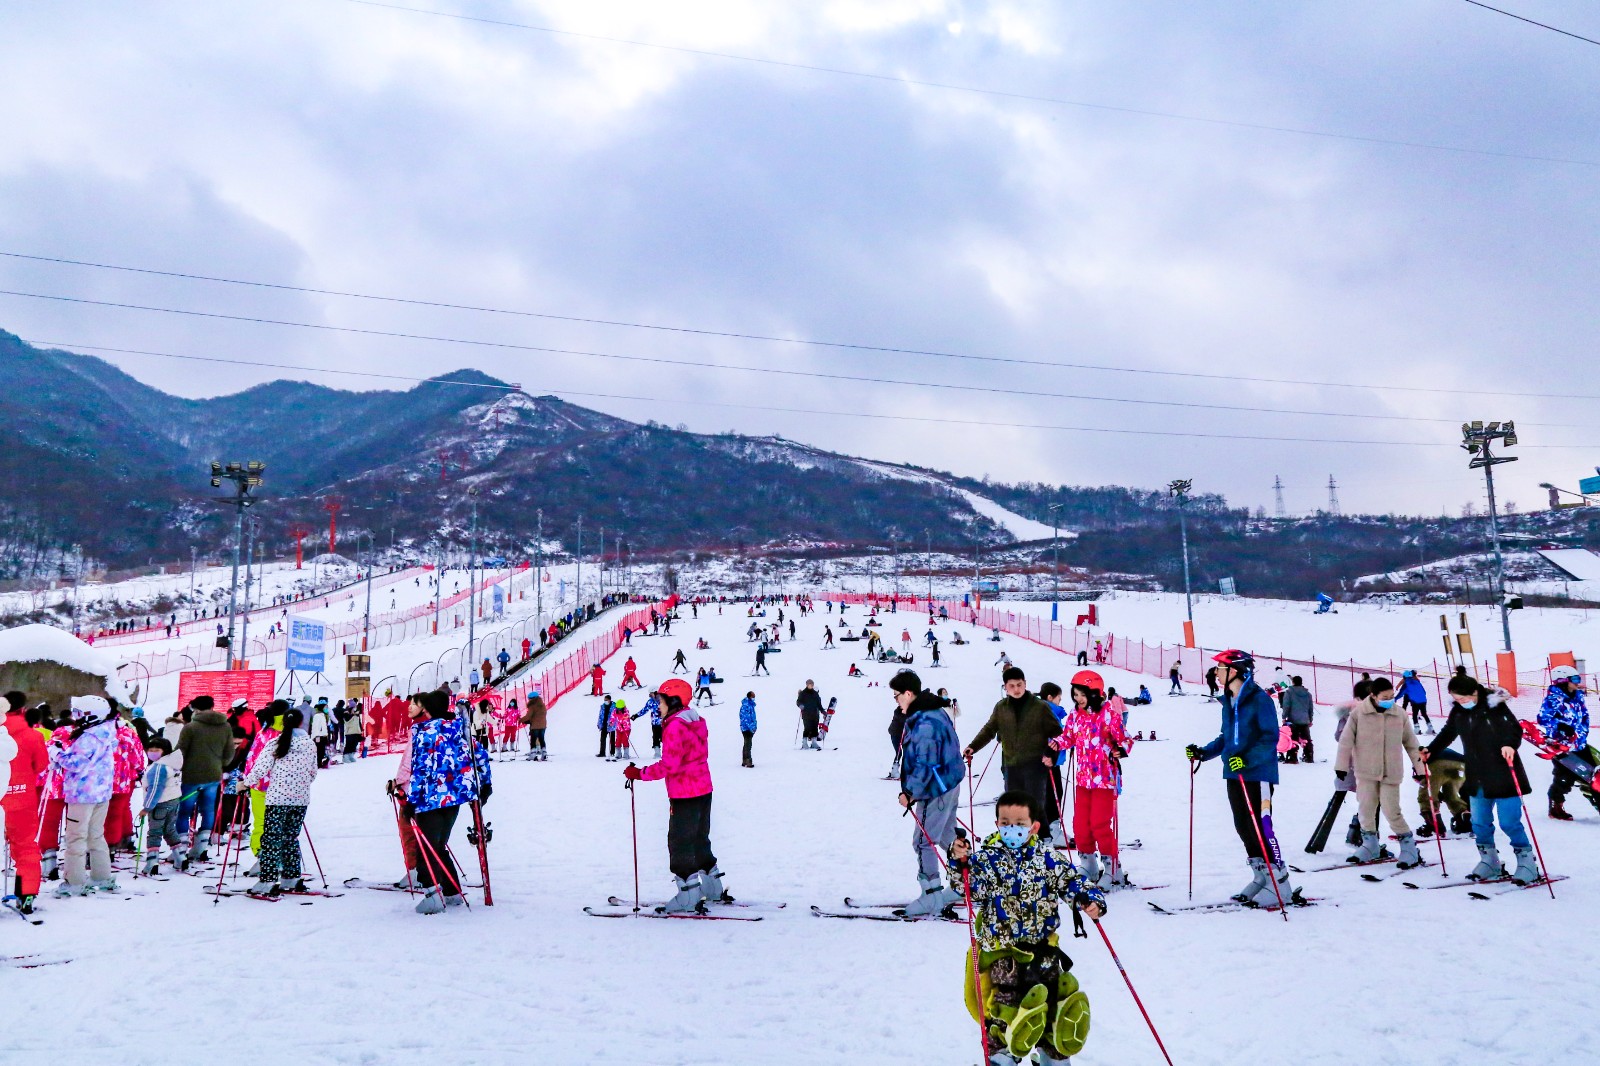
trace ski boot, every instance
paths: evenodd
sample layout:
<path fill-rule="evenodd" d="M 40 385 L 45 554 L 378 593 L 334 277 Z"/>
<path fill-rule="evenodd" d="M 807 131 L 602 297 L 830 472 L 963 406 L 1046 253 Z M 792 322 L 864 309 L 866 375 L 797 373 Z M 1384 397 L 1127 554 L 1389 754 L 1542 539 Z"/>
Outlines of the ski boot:
<path fill-rule="evenodd" d="M 41 859 L 41 869 L 42 877 L 47 880 L 56 880 L 60 876 L 58 851 L 54 848 L 43 852 Z"/>
<path fill-rule="evenodd" d="M 919 877 L 918 882 L 921 889 L 920 895 L 904 908 L 905 915 L 909 917 L 917 917 L 941 914 L 948 907 L 954 904 L 960 897 L 944 885 L 938 876 L 932 877 Z"/>
<path fill-rule="evenodd" d="M 1451 815 L 1450 827 L 1451 833 L 1462 834 L 1471 833 L 1470 811 L 1462 811 Z"/>
<path fill-rule="evenodd" d="M 1553 820 L 1566 821 L 1570 821 L 1574 820 L 1572 815 L 1564 809 L 1564 799 L 1552 798 L 1549 802 L 1549 807 L 1548 816 Z"/>
<path fill-rule="evenodd" d="M 16 908 L 18 912 L 24 915 L 30 915 L 34 913 L 35 908 L 36 896 L 32 895 L 19 895 L 17 898 Z"/>
<path fill-rule="evenodd" d="M 246 893 L 253 896 L 277 896 L 281 894 L 279 882 L 261 877 L 257 882 L 246 889 Z"/>
<path fill-rule="evenodd" d="M 1480 862 L 1467 876 L 1469 880 L 1478 881 L 1495 880 L 1505 876 L 1505 870 L 1499 859 L 1497 851 L 1493 844 L 1485 845 L 1480 844 L 1478 848 L 1480 856 Z"/>
<path fill-rule="evenodd" d="M 1540 876 L 1534 850 L 1531 846 L 1522 846 L 1513 849 L 1516 860 L 1516 866 L 1511 876 L 1514 881 L 1522 885 L 1527 885 L 1539 880 Z"/>
<path fill-rule="evenodd" d="M 448 908 L 464 906 L 465 902 L 463 895 L 459 894 L 452 895 L 446 894 L 444 898 L 445 907 Z"/>
<path fill-rule="evenodd" d="M 1397 837 L 1399 849 L 1397 864 L 1400 869 L 1409 869 L 1422 865 L 1422 860 L 1419 853 L 1414 835 L 1410 833 L 1406 833 Z"/>
<path fill-rule="evenodd" d="M 86 886 L 86 892 L 116 893 L 120 888 L 114 875 L 98 880 L 90 880 Z"/>
<path fill-rule="evenodd" d="M 1387 857 L 1387 850 L 1381 843 L 1376 832 L 1362 831 L 1360 846 L 1356 852 L 1348 857 L 1347 861 L 1353 863 L 1369 863 Z"/>
<path fill-rule="evenodd" d="M 194 842 L 187 853 L 191 864 L 207 862 L 209 858 L 207 838 L 202 834 L 197 834 Z"/>
<path fill-rule="evenodd" d="M 414 891 L 420 887 L 417 878 L 417 874 L 415 868 L 408 868 L 404 877 L 392 883 L 394 888 L 403 891 Z"/>
<path fill-rule="evenodd" d="M 1362 841 L 1362 834 L 1358 817 L 1353 815 L 1345 839 L 1348 846 L 1355 847 L 1361 846 Z"/>
<path fill-rule="evenodd" d="M 724 875 L 719 866 L 714 864 L 710 870 L 701 872 L 701 893 L 708 903 L 733 902 L 732 897 L 726 893 L 722 880 Z"/>
<path fill-rule="evenodd" d="M 54 898 L 59 899 L 66 899 L 75 896 L 87 895 L 90 891 L 87 885 L 74 885 L 64 879 L 54 892 Z"/>
<path fill-rule="evenodd" d="M 1429 818 L 1424 818 L 1422 822 L 1415 831 L 1416 835 L 1423 838 L 1429 838 L 1433 836 L 1436 831 L 1443 837 L 1442 826 L 1438 826 Z"/>
<path fill-rule="evenodd" d="M 530 751 L 523 757 L 525 761 L 537 761 L 538 757 L 538 753 L 535 751 Z"/>
<path fill-rule="evenodd" d="M 168 861 L 173 871 L 180 872 L 184 870 L 187 864 L 186 851 L 181 845 L 173 845 L 169 847 Z"/>
<path fill-rule="evenodd" d="M 1118 856 L 1108 856 L 1104 858 L 1104 872 L 1100 886 L 1107 891 L 1115 891 L 1133 888 L 1132 884 L 1123 867 Z"/>
<path fill-rule="evenodd" d="M 156 876 L 161 861 L 158 854 L 153 853 L 146 858 L 141 869 L 141 876 L 146 877 L 152 877 Z"/>
<path fill-rule="evenodd" d="M 686 878 L 675 878 L 678 891 L 662 908 L 664 913 L 673 914 L 695 913 L 700 909 L 704 899 L 702 891 L 701 874 L 697 872 Z"/>
<path fill-rule="evenodd" d="M 430 886 L 425 891 L 422 897 L 414 907 L 415 912 L 423 915 L 442 913 L 445 909 L 445 904 L 442 897 L 441 891 L 438 886 Z"/>
<path fill-rule="evenodd" d="M 281 878 L 277 884 L 279 892 L 284 894 L 295 893 L 303 893 L 308 891 L 308 887 L 301 876 Z"/>
<path fill-rule="evenodd" d="M 1102 871 L 1098 853 L 1089 852 L 1080 855 L 1081 876 L 1085 882 L 1092 886 L 1098 886 L 1102 875 Z"/>
<path fill-rule="evenodd" d="M 1264 860 L 1257 858 L 1251 858 L 1248 863 L 1252 871 L 1252 881 L 1231 897 L 1235 901 L 1248 904 L 1254 901 L 1257 895 L 1269 886 L 1267 865 Z"/>
<path fill-rule="evenodd" d="M 1273 903 L 1277 903 L 1277 898 L 1281 897 L 1284 906 L 1304 905 L 1299 889 L 1292 885 L 1289 868 L 1282 863 L 1271 866 L 1272 875 L 1276 882 L 1276 892 Z"/>

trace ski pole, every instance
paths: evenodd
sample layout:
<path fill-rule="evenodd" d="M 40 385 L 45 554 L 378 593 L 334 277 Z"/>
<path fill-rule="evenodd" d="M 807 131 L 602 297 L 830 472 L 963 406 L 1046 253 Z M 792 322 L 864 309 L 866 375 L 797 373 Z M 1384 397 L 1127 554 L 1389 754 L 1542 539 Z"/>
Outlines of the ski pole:
<path fill-rule="evenodd" d="M 422 831 L 413 816 L 411 823 L 415 835 L 420 845 L 427 855 L 432 857 L 433 861 L 429 866 L 429 872 L 449 875 L 449 871 L 444 862 Z M 466 900 L 458 876 L 451 876 L 449 880 L 450 887 L 455 888 L 457 894 Z M 447 842 L 445 851 L 449 851 Z M 452 864 L 454 858 L 452 853 Z"/>
<path fill-rule="evenodd" d="M 400 813 L 398 800 L 392 791 L 390 793 L 391 805 L 395 815 L 397 825 L 399 825 L 403 833 L 405 826 Z M 408 895 L 415 896 L 412 878 L 408 867 L 406 882 Z M 403 866 L 405 863 L 405 852 L 404 841 L 402 835 L 402 856 Z"/>
<path fill-rule="evenodd" d="M 142 864 L 144 852 L 144 832 L 146 816 L 146 812 L 142 811 L 135 831 L 134 852 L 135 863 L 134 868 L 134 879 L 137 880 L 140 875 L 140 868 Z"/>
<path fill-rule="evenodd" d="M 223 886 L 227 871 L 226 846 L 223 859 L 219 866 L 219 877 L 213 899 L 214 908 L 222 896 Z M 234 813 L 236 818 L 239 805 L 239 798 L 241 794 L 236 793 Z M 232 834 L 230 829 L 230 839 Z"/>
<path fill-rule="evenodd" d="M 1193 898 L 1194 868 L 1194 825 L 1195 803 L 1195 779 L 1200 763 L 1191 760 L 1191 767 L 1189 797 L 1189 835 L 1188 898 L 1191 902 Z"/>
<path fill-rule="evenodd" d="M 445 844 L 446 853 L 455 867 L 458 871 L 463 868 L 459 861 L 455 855 L 447 840 Z M 467 902 L 464 890 L 464 884 L 462 884 L 461 898 L 469 911 L 471 905 Z M 492 901 L 488 901 L 485 905 L 492 905 Z M 486 900 L 488 900 L 488 893 L 486 889 Z"/>
<path fill-rule="evenodd" d="M 1126 970 L 1103 928 L 1100 919 L 1094 918 L 1093 922 L 1128 988 L 1168 1065 L 1172 1066 L 1172 1061 L 1167 1051 Z"/>
<path fill-rule="evenodd" d="M 992 763 L 995 754 L 999 749 L 999 745 L 997 742 L 995 746 L 991 751 L 991 754 L 985 764 L 984 769 L 980 772 L 977 783 L 980 788 L 982 781 L 986 775 L 989 768 Z"/>
<path fill-rule="evenodd" d="M 1442 877 L 1448 877 L 1442 845 L 1441 828 L 1439 821 L 1431 783 L 1431 774 L 1427 761 L 1423 759 L 1422 764 L 1429 805 L 1429 813 L 1433 824 L 1434 834 L 1439 853 Z"/>
<path fill-rule="evenodd" d="M 1516 776 L 1515 755 L 1506 757 L 1507 766 L 1510 770 L 1514 788 L 1519 799 L 1524 820 L 1532 838 L 1542 874 L 1551 897 L 1555 899 L 1553 888 L 1536 834 L 1533 828 L 1532 819 L 1527 813 L 1525 798 Z"/>
<path fill-rule="evenodd" d="M 309 829 L 302 820 L 302 831 L 313 856 L 324 891 L 328 890 L 328 883 L 319 858 L 317 855 Z"/>
<path fill-rule="evenodd" d="M 1269 878 L 1272 882 L 1275 895 L 1278 900 L 1280 910 L 1286 922 L 1288 921 L 1287 909 L 1282 898 L 1277 878 L 1270 855 L 1266 846 L 1261 822 L 1250 799 L 1246 783 L 1242 778 L 1234 779 L 1238 785 L 1250 815 L 1259 843 L 1263 862 L 1268 866 Z"/>
<path fill-rule="evenodd" d="M 962 866 L 964 900 L 966 906 L 970 948 L 972 959 L 972 972 L 974 995 L 980 1027 L 980 1037 L 983 1054 L 982 1062 L 988 1063 L 990 1058 L 984 990 L 981 978 L 981 950 L 976 937 L 974 910 L 972 904 L 970 880 L 970 856 Z M 969 788 L 969 805 L 971 793 Z"/>
<path fill-rule="evenodd" d="M 638 854 L 636 793 L 634 789 L 634 782 L 630 779 L 625 779 L 625 786 L 630 796 L 630 810 L 632 833 L 633 864 L 635 887 L 635 898 L 634 913 L 640 911 L 639 865 Z"/>

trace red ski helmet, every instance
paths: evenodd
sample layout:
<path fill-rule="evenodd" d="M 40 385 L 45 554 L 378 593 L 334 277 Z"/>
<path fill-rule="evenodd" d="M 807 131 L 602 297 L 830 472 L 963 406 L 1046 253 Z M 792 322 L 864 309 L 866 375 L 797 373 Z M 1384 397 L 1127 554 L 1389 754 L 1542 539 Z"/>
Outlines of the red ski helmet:
<path fill-rule="evenodd" d="M 1090 691 L 1100 693 L 1103 697 L 1105 690 L 1105 684 L 1100 674 L 1090 670 L 1083 670 L 1076 673 L 1071 680 L 1071 687 L 1082 687 Z"/>
<path fill-rule="evenodd" d="M 693 691 L 688 683 L 680 678 L 673 678 L 659 685 L 657 691 L 664 702 L 667 697 L 676 697 L 682 706 L 688 707 L 693 698 Z"/>
<path fill-rule="evenodd" d="M 1253 656 L 1244 651 L 1236 649 L 1230 649 L 1221 652 L 1213 657 L 1213 661 L 1219 664 L 1230 666 L 1245 672 L 1253 671 L 1255 665 Z"/>

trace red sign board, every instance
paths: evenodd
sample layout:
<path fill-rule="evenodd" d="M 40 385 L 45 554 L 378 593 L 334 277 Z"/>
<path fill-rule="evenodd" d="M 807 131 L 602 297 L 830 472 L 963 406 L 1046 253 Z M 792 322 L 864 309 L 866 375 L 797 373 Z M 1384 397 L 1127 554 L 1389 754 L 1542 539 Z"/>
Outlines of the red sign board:
<path fill-rule="evenodd" d="M 218 708 L 226 710 L 237 698 L 244 697 L 252 709 L 259 709 L 268 705 L 275 697 L 275 669 L 259 670 L 211 671 L 180 671 L 177 701 L 180 708 L 197 696 L 208 695 L 214 699 Z"/>

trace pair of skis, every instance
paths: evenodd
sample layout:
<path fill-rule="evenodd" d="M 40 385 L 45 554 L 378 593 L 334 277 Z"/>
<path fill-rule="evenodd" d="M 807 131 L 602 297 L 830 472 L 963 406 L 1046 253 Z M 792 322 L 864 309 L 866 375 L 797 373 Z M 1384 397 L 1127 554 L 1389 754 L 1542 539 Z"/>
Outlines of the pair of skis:
<path fill-rule="evenodd" d="M 715 903 L 702 902 L 699 909 L 689 912 L 665 912 L 665 901 L 641 902 L 637 909 L 631 904 L 614 895 L 607 898 L 607 906 L 584 906 L 583 911 L 592 916 L 606 918 L 652 918 L 682 920 L 736 921 L 756 922 L 763 919 L 763 915 L 754 911 L 773 911 L 785 909 L 786 903 L 764 903 L 728 900 Z"/>
<path fill-rule="evenodd" d="M 813 916 L 851 920 L 866 920 L 896 922 L 944 921 L 965 925 L 966 919 L 958 915 L 958 908 L 954 905 L 937 914 L 911 915 L 904 913 L 910 902 L 880 903 L 870 903 L 847 897 L 843 900 L 845 909 L 840 911 L 829 910 L 813 904 L 810 909 Z"/>
<path fill-rule="evenodd" d="M 1281 909 L 1276 900 L 1266 904 L 1248 903 L 1235 899 L 1222 901 L 1178 906 L 1162 906 L 1153 901 L 1147 901 L 1147 905 L 1156 913 L 1168 915 L 1191 913 L 1216 913 L 1249 910 L 1277 913 Z M 1287 903 L 1287 907 L 1297 909 L 1319 905 L 1328 902 L 1321 897 L 1306 897 L 1297 888 Z M 1331 902 L 1330 906 L 1339 906 Z"/>

